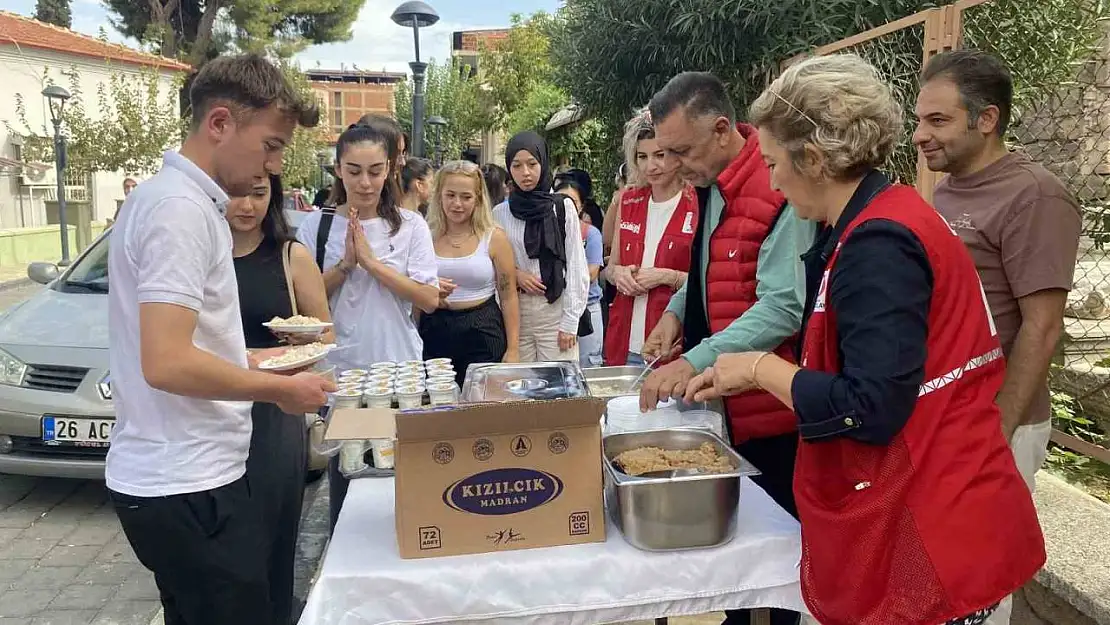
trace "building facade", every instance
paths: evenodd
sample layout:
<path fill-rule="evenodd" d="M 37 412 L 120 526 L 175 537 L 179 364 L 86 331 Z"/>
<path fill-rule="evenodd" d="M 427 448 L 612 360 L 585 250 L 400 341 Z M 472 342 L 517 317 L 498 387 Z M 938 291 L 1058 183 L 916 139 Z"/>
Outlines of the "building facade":
<path fill-rule="evenodd" d="M 306 69 L 305 73 L 313 90 L 324 105 L 327 112 L 327 123 L 333 144 L 343 130 L 367 113 L 375 113 L 392 116 L 394 109 L 394 94 L 397 84 L 405 79 L 406 75 L 402 73 L 347 70 Z"/>
<path fill-rule="evenodd" d="M 469 67 L 471 77 L 480 75 L 480 57 L 482 49 L 493 48 L 509 36 L 509 29 L 484 29 L 480 30 L 454 31 L 452 38 L 452 58 L 458 61 L 459 65 Z M 506 139 L 502 131 L 483 131 L 470 150 L 480 164 L 493 163 L 503 165 Z"/>
<path fill-rule="evenodd" d="M 139 75 L 141 71 L 157 70 L 162 94 L 176 106 L 179 100 L 178 85 L 181 75 L 190 70 L 190 66 L 170 59 L 144 53 L 5 11 L 0 12 L 0 82 L 5 87 L 0 92 L 0 156 L 10 166 L 0 167 L 0 229 L 35 228 L 57 223 L 57 213 L 46 208 L 58 198 L 53 164 L 25 164 L 22 135 L 29 131 L 47 137 L 53 134 L 47 101 L 40 93 L 50 82 L 70 89 L 71 76 L 76 76 L 82 93 L 86 115 L 94 122 L 101 113 L 95 100 L 99 89 L 107 89 L 112 75 L 127 74 Z M 103 221 L 114 216 L 118 200 L 124 199 L 123 182 L 128 176 L 140 181 L 145 176 L 121 172 L 97 172 L 88 176 L 66 176 L 66 200 L 89 206 L 92 221 Z M 20 103 L 27 128 L 21 122 Z"/>

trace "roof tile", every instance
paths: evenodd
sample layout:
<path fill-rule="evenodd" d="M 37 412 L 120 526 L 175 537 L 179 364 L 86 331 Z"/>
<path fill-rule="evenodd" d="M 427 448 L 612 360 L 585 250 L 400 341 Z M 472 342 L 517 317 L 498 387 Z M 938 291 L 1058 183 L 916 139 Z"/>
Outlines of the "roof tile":
<path fill-rule="evenodd" d="M 100 59 L 171 70 L 187 71 L 192 68 L 187 64 L 171 59 L 138 51 L 122 45 L 106 42 L 93 37 L 6 11 L 0 10 L 0 45 L 11 44 L 21 47 L 36 48 Z"/>

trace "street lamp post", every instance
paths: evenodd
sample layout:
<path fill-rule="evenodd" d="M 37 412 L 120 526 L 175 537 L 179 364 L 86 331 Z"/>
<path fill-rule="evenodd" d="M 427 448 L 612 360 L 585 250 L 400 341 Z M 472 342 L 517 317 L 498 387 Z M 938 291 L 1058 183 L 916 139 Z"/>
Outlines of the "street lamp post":
<path fill-rule="evenodd" d="M 444 127 L 448 125 L 448 120 L 440 116 L 432 116 L 426 122 L 435 128 L 434 164 L 437 168 L 442 166 L 443 162 L 443 151 L 441 145 L 441 132 Z"/>
<path fill-rule="evenodd" d="M 58 200 L 61 246 L 61 255 L 60 266 L 68 266 L 70 262 L 68 241 L 67 210 L 64 186 L 64 171 L 66 167 L 66 146 L 65 139 L 61 133 L 61 128 L 65 103 L 71 97 L 68 91 L 58 85 L 50 85 L 42 91 L 42 95 L 47 99 L 50 115 L 54 130 L 54 146 L 56 175 L 57 179 L 56 190 Z"/>
<path fill-rule="evenodd" d="M 427 64 L 420 61 L 419 28 L 433 25 L 439 21 L 438 13 L 425 2 L 415 0 L 402 3 L 393 13 L 391 19 L 398 25 L 412 28 L 414 38 L 415 60 L 409 64 L 413 74 L 412 119 L 412 140 L 411 153 L 419 158 L 424 156 L 423 118 L 424 114 L 424 83 Z"/>

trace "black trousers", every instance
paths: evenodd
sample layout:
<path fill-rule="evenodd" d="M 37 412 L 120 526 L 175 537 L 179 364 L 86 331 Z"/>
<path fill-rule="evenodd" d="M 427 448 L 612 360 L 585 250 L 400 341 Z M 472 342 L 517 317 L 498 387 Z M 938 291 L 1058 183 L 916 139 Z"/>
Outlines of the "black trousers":
<path fill-rule="evenodd" d="M 468 366 L 473 363 L 496 363 L 501 361 L 507 349 L 507 340 L 502 312 L 495 298 L 491 297 L 481 304 L 469 309 L 457 311 L 442 309 L 428 315 L 422 315 L 419 329 L 423 344 L 423 359 L 442 358 L 451 358 L 456 372 L 456 381 L 461 389 Z"/>
<path fill-rule="evenodd" d="M 272 404 L 256 403 L 252 410 L 253 429 L 247 471 L 252 499 L 260 510 L 265 523 L 261 528 L 266 547 L 266 561 L 273 618 L 274 625 L 291 625 L 293 608 L 294 566 L 304 493 L 307 446 L 307 433 L 304 415 L 288 415 Z"/>
<path fill-rule="evenodd" d="M 141 563 L 153 572 L 162 600 L 166 625 L 273 625 L 262 518 L 259 509 L 252 501 L 248 480 L 244 477 L 228 485 L 207 491 L 156 498 L 141 498 L 114 492 L 110 495 L 126 536 Z"/>
<path fill-rule="evenodd" d="M 775 502 L 795 518 L 798 517 L 793 490 L 794 465 L 799 441 L 797 433 L 783 435 L 761 439 L 754 439 L 736 446 L 736 451 L 760 470 L 762 474 L 752 478 Z M 770 610 L 770 625 L 798 625 L 801 616 L 795 612 L 776 608 Z M 726 610 L 724 625 L 749 625 L 752 610 Z"/>

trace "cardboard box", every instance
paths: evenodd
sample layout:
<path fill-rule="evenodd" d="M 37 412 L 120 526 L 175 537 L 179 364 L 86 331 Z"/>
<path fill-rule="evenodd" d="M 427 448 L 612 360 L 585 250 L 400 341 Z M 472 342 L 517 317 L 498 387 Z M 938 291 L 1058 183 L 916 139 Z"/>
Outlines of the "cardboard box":
<path fill-rule="evenodd" d="M 605 541 L 600 420 L 606 402 L 593 398 L 464 405 L 421 411 L 358 409 L 338 410 L 331 420 L 325 437 L 331 441 L 396 437 L 395 456 L 396 529 L 401 558 L 408 559 L 489 552 Z"/>

